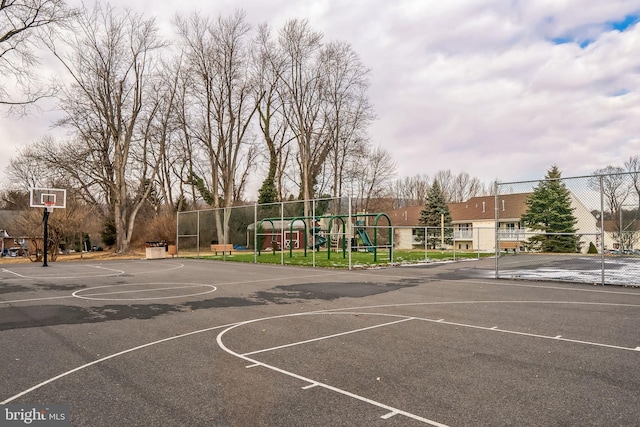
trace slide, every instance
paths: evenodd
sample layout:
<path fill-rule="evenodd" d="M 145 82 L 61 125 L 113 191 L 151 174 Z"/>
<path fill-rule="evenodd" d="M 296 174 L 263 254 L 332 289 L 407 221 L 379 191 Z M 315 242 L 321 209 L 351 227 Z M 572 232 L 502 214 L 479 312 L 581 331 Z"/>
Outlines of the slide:
<path fill-rule="evenodd" d="M 373 245 L 369 237 L 364 228 L 357 228 L 356 231 L 362 241 L 364 246 L 366 247 L 369 252 L 373 252 Z"/>
<path fill-rule="evenodd" d="M 327 239 L 324 237 L 320 236 L 316 236 L 315 240 L 315 244 L 312 245 L 312 248 L 315 249 L 319 249 L 319 248 L 327 243 Z"/>
<path fill-rule="evenodd" d="M 314 241 L 310 247 L 311 248 L 316 250 L 327 243 L 327 239 L 324 237 L 319 235 L 321 228 L 315 228 L 311 230 L 312 238 Z"/>

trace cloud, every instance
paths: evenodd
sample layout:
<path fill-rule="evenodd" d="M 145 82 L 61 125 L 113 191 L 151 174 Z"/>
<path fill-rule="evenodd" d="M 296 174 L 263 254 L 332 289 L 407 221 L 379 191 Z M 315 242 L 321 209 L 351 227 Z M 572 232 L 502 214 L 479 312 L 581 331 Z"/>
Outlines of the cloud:
<path fill-rule="evenodd" d="M 557 164 L 564 176 L 583 175 L 610 164 L 621 165 L 631 156 L 640 154 L 640 28 L 638 21 L 640 10 L 637 0 L 615 0 L 586 3 L 582 0 L 511 0 L 401 1 L 328 0 L 301 2 L 286 0 L 273 1 L 225 0 L 203 7 L 201 2 L 187 0 L 180 3 L 180 13 L 187 14 L 198 9 L 212 17 L 228 14 L 239 8 L 244 9 L 251 24 L 269 22 L 276 31 L 289 18 L 308 18 L 311 27 L 325 33 L 325 40 L 342 40 L 351 44 L 371 71 L 370 97 L 378 117 L 369 132 L 373 143 L 387 149 L 394 156 L 400 175 L 433 174 L 442 169 L 468 173 L 486 182 L 498 178 L 502 181 L 542 178 L 551 164 Z M 163 0 L 130 3 L 120 0 L 121 4 L 152 14 L 167 28 L 176 10 L 176 3 Z M 22 143 L 39 138 L 42 128 L 18 122 L 12 141 L 0 135 L 2 157 L 7 157 L 18 139 Z"/>

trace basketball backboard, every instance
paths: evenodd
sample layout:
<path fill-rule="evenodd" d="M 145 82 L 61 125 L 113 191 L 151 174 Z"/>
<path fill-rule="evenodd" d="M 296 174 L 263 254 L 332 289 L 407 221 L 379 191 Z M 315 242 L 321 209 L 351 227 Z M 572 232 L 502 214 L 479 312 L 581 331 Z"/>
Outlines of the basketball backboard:
<path fill-rule="evenodd" d="M 40 188 L 32 187 L 30 190 L 30 207 L 55 208 L 66 208 L 66 189 L 44 188 Z"/>

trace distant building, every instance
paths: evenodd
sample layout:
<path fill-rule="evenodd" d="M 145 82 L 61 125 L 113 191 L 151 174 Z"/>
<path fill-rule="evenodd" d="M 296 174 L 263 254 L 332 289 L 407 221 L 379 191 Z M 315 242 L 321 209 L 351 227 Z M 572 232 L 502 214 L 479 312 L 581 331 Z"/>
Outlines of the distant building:
<path fill-rule="evenodd" d="M 24 215 L 24 211 L 12 210 L 0 210 L 0 252 L 1 256 L 25 256 L 31 253 L 35 253 L 36 249 L 35 244 L 42 246 L 43 236 L 24 236 L 14 230 L 17 230 L 16 223 L 19 218 Z"/>
<path fill-rule="evenodd" d="M 620 242 L 620 235 L 619 231 L 620 227 L 620 220 L 604 219 L 604 248 L 608 250 L 636 249 L 640 249 L 640 220 L 623 221 L 623 231 L 622 235 L 624 242 Z M 595 245 L 600 249 L 599 245 Z"/>
<path fill-rule="evenodd" d="M 526 202 L 531 193 L 499 195 L 496 211 L 496 196 L 474 197 L 464 202 L 448 204 L 453 226 L 453 243 L 448 246 L 459 250 L 496 252 L 496 215 L 498 219 L 497 229 L 500 251 L 525 251 L 525 242 L 537 231 L 525 229 L 521 219 L 528 209 Z M 388 214 L 395 228 L 394 241 L 397 249 L 421 248 L 424 244 L 418 236 L 420 212 L 425 206 L 413 206 L 392 211 Z M 575 196 L 571 195 L 571 201 L 577 221 L 576 228 L 581 236 L 582 252 L 587 252 L 590 242 L 596 243 L 600 232 L 596 225 L 594 216 Z"/>

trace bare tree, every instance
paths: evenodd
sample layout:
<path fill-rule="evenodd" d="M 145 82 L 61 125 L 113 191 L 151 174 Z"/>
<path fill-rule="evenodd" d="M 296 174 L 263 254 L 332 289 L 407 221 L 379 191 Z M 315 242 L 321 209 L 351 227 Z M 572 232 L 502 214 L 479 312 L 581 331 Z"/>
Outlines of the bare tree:
<path fill-rule="evenodd" d="M 471 177 L 468 173 L 464 172 L 455 176 L 452 197 L 450 202 L 463 202 L 468 200 L 473 197 L 488 195 L 485 187 L 478 178 Z"/>
<path fill-rule="evenodd" d="M 364 66 L 357 55 L 349 44 L 342 42 L 331 42 L 323 49 L 321 63 L 326 70 L 326 82 L 324 86 L 324 98 L 327 102 L 325 113 L 327 117 L 326 123 L 328 127 L 327 135 L 331 149 L 331 169 L 333 178 L 332 187 L 332 195 L 336 198 L 341 196 L 343 192 L 343 183 L 346 165 L 351 154 L 359 151 L 359 145 L 367 145 L 366 128 L 373 118 L 373 112 L 367 96 L 369 70 Z M 375 150 L 369 154 L 379 153 Z"/>
<path fill-rule="evenodd" d="M 391 191 L 396 172 L 396 164 L 389 152 L 380 146 L 372 149 L 367 148 L 361 153 L 362 158 L 358 162 L 360 165 L 356 179 L 357 196 L 353 202 L 357 211 L 368 212 L 374 199 L 379 199 L 388 197 Z"/>
<path fill-rule="evenodd" d="M 455 193 L 455 178 L 451 171 L 452 170 L 440 170 L 434 175 L 434 180 L 437 180 L 441 191 L 444 196 L 446 202 L 450 202 L 453 198 L 453 194 Z"/>
<path fill-rule="evenodd" d="M 180 113 L 184 108 L 184 96 L 185 85 L 183 57 L 179 55 L 168 62 L 163 62 L 160 73 L 160 78 L 154 82 L 155 89 L 151 92 L 155 99 L 154 103 L 158 106 L 154 120 L 146 122 L 148 125 L 147 138 L 154 142 L 149 146 L 150 152 L 153 157 L 153 164 L 159 164 L 157 178 L 159 196 L 157 201 L 162 202 L 156 206 L 156 217 L 159 212 L 161 205 L 176 208 L 174 190 L 182 194 L 180 190 L 183 181 L 180 172 L 185 169 L 186 160 L 181 142 L 181 126 Z"/>
<path fill-rule="evenodd" d="M 636 155 L 629 158 L 625 163 L 625 169 L 629 172 L 632 186 L 635 191 L 636 195 L 636 200 L 638 204 L 636 211 L 636 218 L 640 208 L 640 156 Z"/>
<path fill-rule="evenodd" d="M 449 170 L 442 170 L 437 172 L 434 179 L 436 179 L 446 199 L 447 203 L 454 202 L 462 202 L 468 200 L 469 198 L 486 194 L 486 190 L 483 184 L 476 178 L 472 178 L 469 174 L 465 172 L 455 175 Z"/>
<path fill-rule="evenodd" d="M 283 100 L 279 96 L 280 75 L 285 71 L 286 62 L 278 46 L 272 38 L 269 26 L 264 24 L 258 27 L 258 32 L 254 42 L 252 61 L 257 103 L 258 122 L 266 147 L 266 152 L 268 159 L 268 169 L 259 192 L 258 203 L 269 203 L 284 200 L 284 171 L 289 163 L 290 143 L 294 139 L 286 123 L 283 108 Z"/>
<path fill-rule="evenodd" d="M 595 171 L 591 180 L 591 187 L 597 191 L 602 192 L 604 197 L 605 207 L 609 212 L 614 222 L 617 222 L 617 236 L 622 242 L 623 230 L 623 208 L 626 201 L 630 194 L 631 189 L 630 178 L 630 174 L 626 173 L 624 169 L 620 167 L 609 166 Z"/>
<path fill-rule="evenodd" d="M 31 145 L 26 147 L 19 149 L 16 156 L 10 159 L 5 173 L 9 179 L 7 183 L 10 189 L 26 191 L 31 187 L 35 187 L 44 184 L 43 180 L 47 178 L 48 166 L 34 158 L 34 149 Z"/>
<path fill-rule="evenodd" d="M 322 34 L 310 29 L 307 21 L 293 20 L 286 23 L 279 35 L 279 44 L 286 61 L 286 69 L 280 76 L 280 95 L 285 106 L 284 110 L 287 122 L 295 136 L 298 148 L 297 159 L 300 172 L 300 198 L 305 199 L 304 208 L 305 217 L 310 215 L 310 201 L 315 194 L 316 179 L 331 148 L 331 140 L 328 138 L 322 101 L 323 85 L 326 81 L 323 68 L 320 62 L 320 55 Z"/>
<path fill-rule="evenodd" d="M 0 104 L 12 106 L 23 106 L 34 102 L 43 97 L 52 95 L 52 91 L 38 86 L 36 67 L 39 61 L 37 56 L 34 52 L 39 37 L 45 29 L 52 30 L 76 15 L 75 11 L 67 8 L 64 0 L 1 0 L 0 5 L 0 73 L 3 77 L 0 87 Z M 21 94 L 14 93 L 15 89 L 8 89 L 8 85 L 14 83 Z"/>
<path fill-rule="evenodd" d="M 216 208 L 232 206 L 241 196 L 255 157 L 255 152 L 248 130 L 257 107 L 250 73 L 248 33 L 250 28 L 246 21 L 244 12 L 237 12 L 229 18 L 219 17 L 214 23 L 194 13 L 187 21 L 177 16 L 176 24 L 184 46 L 189 67 L 195 76 L 192 96 L 198 111 L 198 120 L 189 127 L 208 154 L 211 176 L 209 189 L 201 177 L 196 177 L 201 193 L 206 193 L 211 205 Z M 231 211 L 227 209 L 224 221 L 216 220 L 219 239 L 226 235 L 228 220 Z"/>
<path fill-rule="evenodd" d="M 431 178 L 427 175 L 414 175 L 416 176 L 406 177 L 398 179 L 394 182 L 395 206 L 396 209 L 409 206 L 420 206 L 425 204 L 428 191 L 430 187 Z"/>
<path fill-rule="evenodd" d="M 137 213 L 146 200 L 152 188 L 149 184 L 156 171 L 157 165 L 152 165 L 149 156 L 148 122 L 154 118 L 157 106 L 150 94 L 155 62 L 154 53 L 164 45 L 157 36 L 155 21 L 145 19 L 128 11 L 119 13 L 110 7 L 97 6 L 93 11 L 83 10 L 78 21 L 78 27 L 74 33 L 66 34 L 64 41 L 69 50 L 60 52 L 54 43 L 50 43 L 50 49 L 68 71 L 74 82 L 64 90 L 60 105 L 67 116 L 59 123 L 72 129 L 77 136 L 78 146 L 83 146 L 97 184 L 105 190 L 104 196 L 116 233 L 116 252 L 128 252 Z"/>

